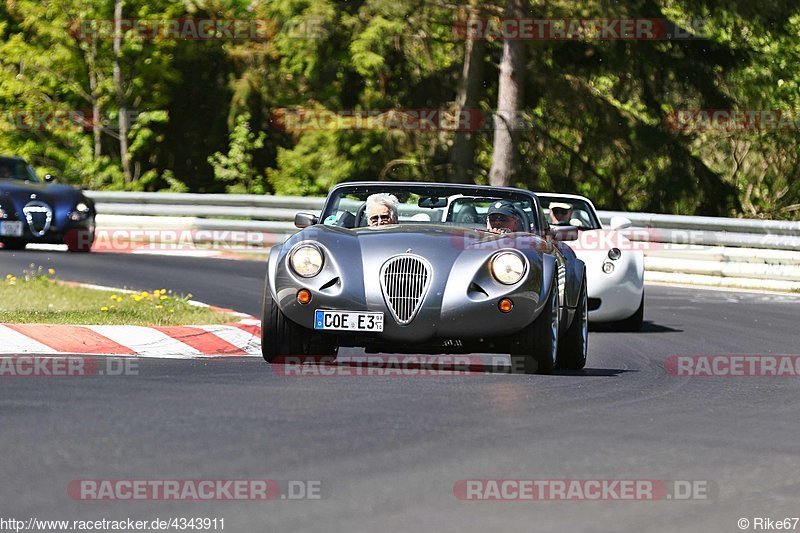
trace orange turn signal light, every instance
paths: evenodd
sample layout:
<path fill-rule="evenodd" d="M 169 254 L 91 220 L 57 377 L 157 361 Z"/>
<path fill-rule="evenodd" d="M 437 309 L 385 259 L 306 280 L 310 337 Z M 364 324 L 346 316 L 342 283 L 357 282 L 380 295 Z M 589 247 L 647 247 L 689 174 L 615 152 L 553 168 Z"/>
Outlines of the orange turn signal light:
<path fill-rule="evenodd" d="M 312 298 L 310 291 L 306 289 L 300 289 L 297 294 L 297 300 L 299 303 L 304 305 L 309 303 Z"/>
<path fill-rule="evenodd" d="M 501 299 L 498 303 L 498 309 L 503 313 L 507 313 L 511 311 L 513 307 L 513 302 L 511 299 L 505 298 Z"/>

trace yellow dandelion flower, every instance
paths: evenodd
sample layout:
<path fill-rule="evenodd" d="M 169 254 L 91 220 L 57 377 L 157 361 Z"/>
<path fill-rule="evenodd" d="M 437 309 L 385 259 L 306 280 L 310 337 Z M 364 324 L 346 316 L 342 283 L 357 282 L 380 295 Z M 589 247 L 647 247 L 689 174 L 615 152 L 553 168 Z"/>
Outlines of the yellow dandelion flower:
<path fill-rule="evenodd" d="M 160 297 L 160 301 L 161 299 L 162 301 L 167 299 L 168 297 L 164 295 L 161 295 Z"/>
<path fill-rule="evenodd" d="M 48 274 L 53 275 L 56 273 L 55 269 L 51 268 L 48 269 Z"/>
<path fill-rule="evenodd" d="M 159 309 L 163 309 L 163 305 L 157 305 L 156 308 Z"/>
<path fill-rule="evenodd" d="M 170 313 L 174 313 L 175 311 L 174 309 L 170 309 L 169 312 Z"/>
<path fill-rule="evenodd" d="M 108 311 L 109 308 L 105 306 L 104 306 L 99 309 L 103 312 L 104 312 Z"/>

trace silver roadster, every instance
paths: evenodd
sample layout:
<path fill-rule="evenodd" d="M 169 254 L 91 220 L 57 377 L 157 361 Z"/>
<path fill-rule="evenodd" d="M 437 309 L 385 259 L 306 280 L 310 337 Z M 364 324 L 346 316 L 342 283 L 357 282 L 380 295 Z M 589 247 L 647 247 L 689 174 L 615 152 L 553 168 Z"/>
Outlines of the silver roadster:
<path fill-rule="evenodd" d="M 523 189 L 453 184 L 366 182 L 341 183 L 330 191 L 320 215 L 297 213 L 294 224 L 302 230 L 270 250 L 263 307 L 262 350 L 267 362 L 278 362 L 282 356 L 336 356 L 339 347 L 363 347 L 368 352 L 431 354 L 442 353 L 511 353 L 513 371 L 547 373 L 557 368 L 579 369 L 585 366 L 587 351 L 587 290 L 584 264 L 564 242 L 578 237 L 576 228 L 568 226 L 550 227 L 536 195 Z M 510 230 L 491 226 L 505 215 L 519 225 Z M 367 206 L 376 196 L 383 199 L 374 216 Z"/>

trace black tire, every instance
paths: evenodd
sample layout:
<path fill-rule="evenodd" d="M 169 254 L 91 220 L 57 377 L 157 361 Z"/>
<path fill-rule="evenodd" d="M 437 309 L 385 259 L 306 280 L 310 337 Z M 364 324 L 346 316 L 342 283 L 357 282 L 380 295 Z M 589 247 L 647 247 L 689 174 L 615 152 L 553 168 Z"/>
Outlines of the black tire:
<path fill-rule="evenodd" d="M 640 332 L 643 326 L 644 310 L 644 291 L 643 291 L 640 305 L 636 312 L 626 319 L 612 323 L 611 327 L 614 331 L 625 332 Z"/>
<path fill-rule="evenodd" d="M 564 334 L 559 342 L 558 351 L 558 369 L 577 370 L 584 368 L 586 362 L 588 347 L 588 303 L 585 273 L 584 275 L 579 295 L 578 304 L 576 311 L 571 324 Z"/>
<path fill-rule="evenodd" d="M 522 371 L 527 374 L 547 374 L 553 371 L 557 360 L 559 319 L 558 286 L 555 276 L 551 283 L 550 291 L 544 308 L 534 322 L 518 333 L 512 338 L 510 347 L 512 367 L 512 372 Z"/>
<path fill-rule="evenodd" d="M 69 252 L 76 253 L 86 253 L 90 252 L 94 241 L 94 231 L 82 229 L 74 229 L 67 232 L 64 238 L 64 242 L 67 246 Z"/>
<path fill-rule="evenodd" d="M 14 251 L 24 250 L 28 242 L 20 240 L 11 239 L 7 240 L 0 241 L 3 245 L 3 250 Z"/>
<path fill-rule="evenodd" d="M 332 361 L 337 353 L 336 340 L 335 336 L 329 335 L 317 334 L 294 323 L 283 314 L 267 289 L 264 301 L 261 334 L 262 354 L 265 360 L 269 363 L 275 362 L 277 358 L 284 356 L 320 356 Z"/>

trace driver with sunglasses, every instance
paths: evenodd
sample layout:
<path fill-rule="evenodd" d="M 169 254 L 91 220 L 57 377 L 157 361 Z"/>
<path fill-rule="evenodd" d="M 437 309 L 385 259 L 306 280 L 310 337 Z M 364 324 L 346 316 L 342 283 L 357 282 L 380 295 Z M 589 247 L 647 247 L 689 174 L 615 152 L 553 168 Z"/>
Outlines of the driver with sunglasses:
<path fill-rule="evenodd" d="M 523 231 L 523 224 L 514 205 L 509 201 L 505 200 L 501 200 L 493 203 L 490 207 L 487 214 L 487 230 L 491 232 L 502 234 Z"/>
<path fill-rule="evenodd" d="M 377 193 L 368 197 L 366 203 L 366 210 L 367 220 L 370 227 L 376 227 L 398 223 L 398 200 L 394 195 L 386 193 Z"/>
<path fill-rule="evenodd" d="M 560 225 L 569 224 L 573 214 L 573 208 L 572 204 L 561 202 L 551 202 L 549 205 L 551 224 Z"/>

